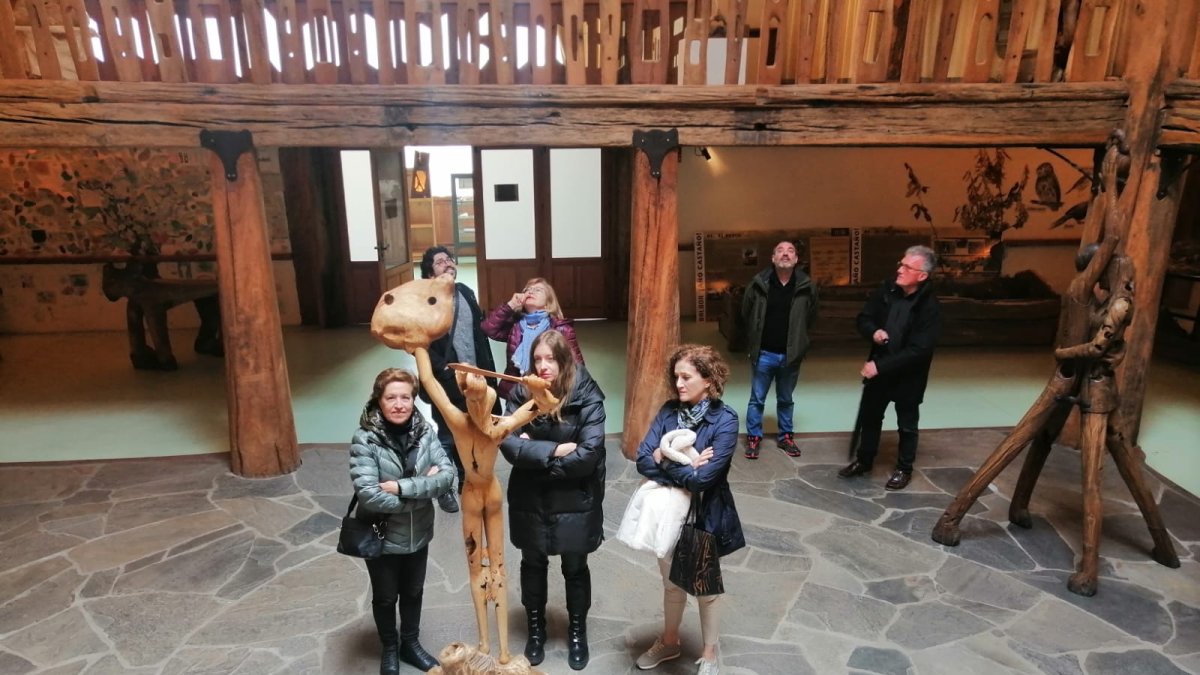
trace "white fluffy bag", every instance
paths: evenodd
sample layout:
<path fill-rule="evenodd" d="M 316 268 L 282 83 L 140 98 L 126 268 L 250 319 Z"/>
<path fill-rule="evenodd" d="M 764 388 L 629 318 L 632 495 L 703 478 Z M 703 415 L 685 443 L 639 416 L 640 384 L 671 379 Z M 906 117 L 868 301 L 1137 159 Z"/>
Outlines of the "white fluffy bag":
<path fill-rule="evenodd" d="M 647 480 L 638 489 L 631 498 L 615 537 L 633 549 L 653 552 L 659 558 L 667 558 L 671 555 L 691 502 L 691 493 L 682 488 L 666 486 Z M 696 437 L 694 432 L 684 429 L 666 433 L 659 445 L 664 457 L 681 464 L 690 464 L 693 458 L 698 455 L 693 446 Z"/>

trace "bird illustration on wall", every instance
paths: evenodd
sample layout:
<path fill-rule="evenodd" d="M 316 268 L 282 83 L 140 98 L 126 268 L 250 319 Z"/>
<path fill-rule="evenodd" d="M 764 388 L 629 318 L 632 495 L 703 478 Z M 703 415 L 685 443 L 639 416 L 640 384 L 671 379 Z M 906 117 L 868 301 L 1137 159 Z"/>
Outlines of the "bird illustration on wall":
<path fill-rule="evenodd" d="M 1053 165 L 1048 162 L 1044 162 L 1036 167 L 1035 189 L 1037 197 L 1032 203 L 1044 206 L 1053 211 L 1058 211 L 1062 206 L 1062 196 L 1060 184 L 1055 172 Z"/>
<path fill-rule="evenodd" d="M 1055 229 L 1064 225 L 1070 227 L 1083 222 L 1088 212 L 1089 202 L 1087 199 L 1067 209 L 1064 214 L 1054 221 L 1049 227 L 1049 229 Z"/>

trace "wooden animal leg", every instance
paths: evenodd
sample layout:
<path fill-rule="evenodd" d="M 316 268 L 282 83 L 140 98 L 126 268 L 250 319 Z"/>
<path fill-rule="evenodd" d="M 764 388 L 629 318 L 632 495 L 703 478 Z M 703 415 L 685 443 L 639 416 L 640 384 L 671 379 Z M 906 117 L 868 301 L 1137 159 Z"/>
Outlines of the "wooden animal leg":
<path fill-rule="evenodd" d="M 179 368 L 171 347 L 169 333 L 167 327 L 167 307 L 160 305 L 150 306 L 145 315 L 147 326 L 154 345 L 158 369 L 165 370 L 175 370 Z"/>
<path fill-rule="evenodd" d="M 1060 402 L 1040 432 L 1035 436 L 1027 453 L 1010 503 L 1009 518 L 1011 523 L 1026 529 L 1031 528 L 1032 522 L 1028 509 L 1031 497 L 1054 441 L 1061 431 L 1073 407 L 1070 403 Z"/>
<path fill-rule="evenodd" d="M 1086 414 L 1082 416 L 1081 450 L 1082 461 L 1083 522 L 1082 529 L 1082 551 L 1077 571 L 1068 580 L 1068 587 L 1071 592 L 1086 596 L 1095 595 L 1097 588 L 1099 543 L 1101 532 L 1103 509 L 1101 489 L 1102 465 L 1108 414 Z"/>
<path fill-rule="evenodd" d="M 1107 439 L 1107 446 L 1123 479 L 1139 507 L 1153 540 L 1154 546 L 1152 554 L 1154 560 L 1167 567 L 1176 568 L 1180 567 L 1180 562 L 1155 500 L 1145 483 L 1142 471 L 1142 461 L 1126 441 L 1121 433 L 1110 426 Z"/>
<path fill-rule="evenodd" d="M 147 343 L 144 322 L 144 314 L 142 308 L 132 300 L 128 300 L 126 304 L 126 323 L 130 349 L 130 359 L 134 369 L 157 369 L 158 365 L 154 352 Z"/>
<path fill-rule="evenodd" d="M 504 553 L 505 539 L 502 506 L 502 492 L 498 481 L 494 478 L 488 490 L 484 524 L 486 531 L 489 562 L 488 574 L 489 580 L 489 597 L 495 604 L 496 618 L 498 631 L 499 649 L 499 664 L 507 664 L 510 659 L 508 642 L 507 598 L 506 571 Z"/>
<path fill-rule="evenodd" d="M 481 489 L 473 483 L 468 482 L 461 496 L 464 541 L 467 558 L 472 600 L 475 608 L 479 640 L 479 651 L 486 654 L 490 652 L 490 634 L 486 612 L 488 579 L 482 564 L 485 543 L 484 538 L 484 496 Z"/>
<path fill-rule="evenodd" d="M 1057 408 L 1059 396 L 1069 390 L 1075 378 L 1063 378 L 1056 372 L 1041 394 L 1018 424 L 993 452 L 968 483 L 962 487 L 954 500 L 938 520 L 932 532 L 932 538 L 935 542 L 948 546 L 957 546 L 960 539 L 959 522 L 991 482 L 1026 446 L 1030 441 L 1045 425 L 1048 419 Z"/>

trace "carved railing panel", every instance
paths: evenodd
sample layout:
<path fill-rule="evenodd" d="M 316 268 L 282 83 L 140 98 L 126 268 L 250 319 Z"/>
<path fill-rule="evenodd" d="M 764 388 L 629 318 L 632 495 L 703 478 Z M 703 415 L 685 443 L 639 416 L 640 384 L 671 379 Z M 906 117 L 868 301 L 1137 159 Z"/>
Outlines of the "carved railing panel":
<path fill-rule="evenodd" d="M 1076 14 L 1060 27 L 1061 0 L 639 0 L 51 0 L 0 0 L 0 79 L 155 81 L 170 82 L 464 85 L 485 84 L 717 84 L 745 84 L 1098 81 L 1121 76 L 1134 39 L 1127 29 L 1133 0 L 1082 0 Z M 1179 21 L 1182 72 L 1188 77 L 1200 77 L 1195 10 Z M 724 38 L 723 50 L 712 50 L 714 38 Z"/>

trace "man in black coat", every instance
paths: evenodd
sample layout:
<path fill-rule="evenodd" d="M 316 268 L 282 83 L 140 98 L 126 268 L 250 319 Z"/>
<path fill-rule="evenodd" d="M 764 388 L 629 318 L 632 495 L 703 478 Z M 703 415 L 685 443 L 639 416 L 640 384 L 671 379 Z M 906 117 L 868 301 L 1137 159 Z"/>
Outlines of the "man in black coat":
<path fill-rule="evenodd" d="M 451 362 L 467 363 L 493 372 L 495 368 L 489 340 L 480 328 L 484 315 L 477 301 L 474 291 L 463 283 L 456 283 L 454 320 L 449 333 L 432 342 L 428 350 L 433 371 L 452 402 L 461 410 L 466 410 L 466 401 L 456 382 L 455 372 L 448 367 Z M 421 274 L 424 279 L 445 275 L 457 279 L 457 258 L 447 247 L 436 246 L 425 250 L 421 262 Z M 451 433 L 437 407 L 432 406 L 432 416 L 438 427 L 438 439 L 454 463 L 458 474 L 458 491 L 461 492 L 465 475 L 463 465 Z M 455 490 L 439 498 L 439 505 L 446 512 L 458 512 L 459 507 Z M 430 402 L 423 387 L 419 394 L 423 401 Z M 495 381 L 489 379 L 489 385 L 495 387 Z"/>
<path fill-rule="evenodd" d="M 870 353 L 860 372 L 865 381 L 856 425 L 857 457 L 837 473 L 840 477 L 849 478 L 870 473 L 878 448 L 883 418 L 888 404 L 894 402 L 898 422 L 899 444 L 896 467 L 884 487 L 889 490 L 901 490 L 909 484 L 917 451 L 919 410 L 927 384 L 934 349 L 939 337 L 941 325 L 940 307 L 931 287 L 930 279 L 936 264 L 935 253 L 925 245 L 908 248 L 898 266 L 895 280 L 887 280 L 869 298 L 857 318 L 857 327 L 860 334 L 871 342 Z"/>

